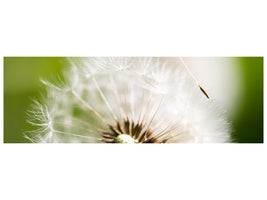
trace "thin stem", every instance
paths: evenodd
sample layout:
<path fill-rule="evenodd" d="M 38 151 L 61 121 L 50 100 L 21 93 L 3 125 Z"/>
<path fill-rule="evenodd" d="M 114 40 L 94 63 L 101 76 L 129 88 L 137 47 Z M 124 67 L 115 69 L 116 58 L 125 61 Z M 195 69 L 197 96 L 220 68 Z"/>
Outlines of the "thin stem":
<path fill-rule="evenodd" d="M 185 68 L 193 79 L 200 89 L 203 94 L 209 99 L 210 98 L 208 94 L 204 89 L 199 83 L 198 81 L 192 72 L 185 63 L 181 57 L 179 57 L 180 60 Z"/>
<path fill-rule="evenodd" d="M 81 127 L 76 126 L 72 124 L 67 124 L 63 122 L 54 122 L 54 124 L 64 125 L 64 126 L 68 127 L 72 127 L 78 129 L 84 130 L 89 132 L 90 133 L 100 134 L 100 133 L 94 130 L 90 129 L 88 129 Z"/>
<path fill-rule="evenodd" d="M 54 130 L 53 131 L 54 133 L 58 133 L 72 136 L 84 138 L 89 139 L 93 139 L 97 140 L 102 141 L 102 139 L 93 137 L 86 136 L 75 134 L 65 132 Z"/>
<path fill-rule="evenodd" d="M 128 118 L 127 102 L 127 100 L 126 89 L 125 84 L 126 86 L 124 74 L 124 69 L 121 70 L 122 74 L 122 78 L 123 82 L 122 84 L 123 84 L 124 98 L 125 104 L 126 118 Z"/>
<path fill-rule="evenodd" d="M 73 88 L 72 91 L 72 92 L 77 99 L 85 106 L 90 110 L 102 121 L 107 125 L 108 125 L 107 121 L 94 109 L 81 98 Z"/>
<path fill-rule="evenodd" d="M 152 122 L 154 119 L 156 115 L 157 114 L 160 107 L 163 101 L 164 97 L 164 95 L 162 95 L 159 105 L 158 105 L 156 110 L 154 114 L 153 115 L 153 116 L 150 121 L 147 128 L 145 129 L 148 130 L 149 129 L 151 124 L 152 124 Z"/>
<path fill-rule="evenodd" d="M 120 99 L 118 93 L 117 88 L 115 84 L 114 79 L 111 73 L 109 77 L 110 79 L 110 81 L 112 85 L 114 88 L 115 98 L 119 107 L 121 117 L 123 118 L 123 109 L 122 108 Z"/>
<path fill-rule="evenodd" d="M 103 93 L 98 84 L 94 76 L 92 78 L 96 87 L 97 87 L 97 89 L 105 103 L 112 115 L 115 121 L 117 121 L 117 118 L 112 110 L 112 109 L 106 98 Z"/>
<path fill-rule="evenodd" d="M 147 103 L 147 107 L 146 105 L 144 116 L 143 116 L 141 121 L 145 121 L 146 117 L 147 117 L 148 111 L 150 107 L 152 96 L 153 94 L 150 90 L 150 95 Z"/>
<path fill-rule="evenodd" d="M 69 114 L 62 110 L 61 110 L 57 112 L 61 112 L 65 115 L 66 115 L 72 119 L 85 125 L 89 127 L 94 128 L 99 131 L 102 132 L 106 131 L 106 130 L 98 128 L 98 127 L 94 125 L 89 123 L 89 121 L 87 122 L 83 120 L 73 116 Z"/>

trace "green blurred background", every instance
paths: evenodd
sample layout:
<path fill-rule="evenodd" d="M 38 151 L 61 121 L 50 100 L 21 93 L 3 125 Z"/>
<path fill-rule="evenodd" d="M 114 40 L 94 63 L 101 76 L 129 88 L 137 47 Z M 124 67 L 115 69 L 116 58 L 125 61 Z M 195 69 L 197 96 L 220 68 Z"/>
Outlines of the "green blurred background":
<path fill-rule="evenodd" d="M 30 142 L 23 137 L 23 132 L 31 129 L 31 125 L 26 122 L 26 112 L 30 107 L 32 98 L 40 99 L 40 94 L 46 90 L 40 82 L 40 78 L 47 79 L 51 79 L 64 68 L 65 59 L 58 57 L 5 57 L 4 60 L 4 143 L 21 143 Z M 236 58 L 242 64 L 239 66 L 243 72 L 244 84 L 245 92 L 239 114 L 232 122 L 232 138 L 234 142 L 245 143 L 263 143 L 263 57 L 242 57 Z"/>

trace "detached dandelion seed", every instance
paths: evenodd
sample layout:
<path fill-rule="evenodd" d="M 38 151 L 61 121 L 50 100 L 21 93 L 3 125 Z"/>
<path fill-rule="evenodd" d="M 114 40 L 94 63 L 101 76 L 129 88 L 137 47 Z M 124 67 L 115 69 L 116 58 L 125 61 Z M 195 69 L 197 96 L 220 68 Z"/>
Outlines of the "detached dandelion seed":
<path fill-rule="evenodd" d="M 182 59 L 177 59 L 176 63 L 170 62 L 166 59 L 158 58 L 114 58 L 109 57 L 105 58 L 69 58 L 70 70 L 63 73 L 64 81 L 58 77 L 58 83 L 43 82 L 47 87 L 47 94 L 42 102 L 35 101 L 33 109 L 29 113 L 29 121 L 36 129 L 25 134 L 31 142 L 59 143 L 149 143 L 224 142 L 230 142 L 229 128 L 223 116 L 206 91 L 200 85 Z"/>

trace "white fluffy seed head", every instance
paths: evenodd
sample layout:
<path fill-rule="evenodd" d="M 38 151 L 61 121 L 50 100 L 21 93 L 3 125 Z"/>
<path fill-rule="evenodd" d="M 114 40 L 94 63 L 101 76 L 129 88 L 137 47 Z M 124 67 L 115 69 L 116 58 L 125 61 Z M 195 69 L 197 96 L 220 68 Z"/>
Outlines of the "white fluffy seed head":
<path fill-rule="evenodd" d="M 38 128 L 27 134 L 28 138 L 34 142 L 108 142 L 113 143 L 127 135 L 135 142 L 140 143 L 195 142 L 230 142 L 229 128 L 221 112 L 211 99 L 207 99 L 180 62 L 170 62 L 165 58 L 121 58 L 69 58 L 70 70 L 64 73 L 64 81 L 60 80 L 56 85 L 46 82 L 47 88 L 47 96 L 42 103 L 35 102 L 35 106 L 31 112 L 31 123 Z"/>

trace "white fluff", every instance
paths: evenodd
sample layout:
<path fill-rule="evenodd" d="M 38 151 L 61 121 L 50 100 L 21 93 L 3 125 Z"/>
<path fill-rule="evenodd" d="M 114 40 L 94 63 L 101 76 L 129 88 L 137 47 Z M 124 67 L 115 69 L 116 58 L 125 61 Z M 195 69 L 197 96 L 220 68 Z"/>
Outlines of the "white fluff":
<path fill-rule="evenodd" d="M 157 135 L 163 130 L 173 138 L 167 142 L 183 142 L 198 143 L 209 142 L 213 143 L 230 141 L 229 128 L 218 106 L 214 105 L 214 100 L 206 98 L 182 64 L 177 58 L 177 62 L 168 62 L 167 58 L 116 58 L 69 58 L 70 70 L 64 73 L 64 81 L 59 79 L 57 83 L 44 82 L 47 86 L 47 97 L 42 102 L 35 102 L 35 107 L 30 112 L 30 122 L 38 128 L 26 135 L 33 142 L 101 142 L 102 137 L 98 134 L 109 130 L 108 124 L 114 124 L 115 121 L 122 121 L 128 118 L 131 123 L 136 123 L 140 120 L 146 123 L 148 129 L 153 129 L 153 134 Z"/>

